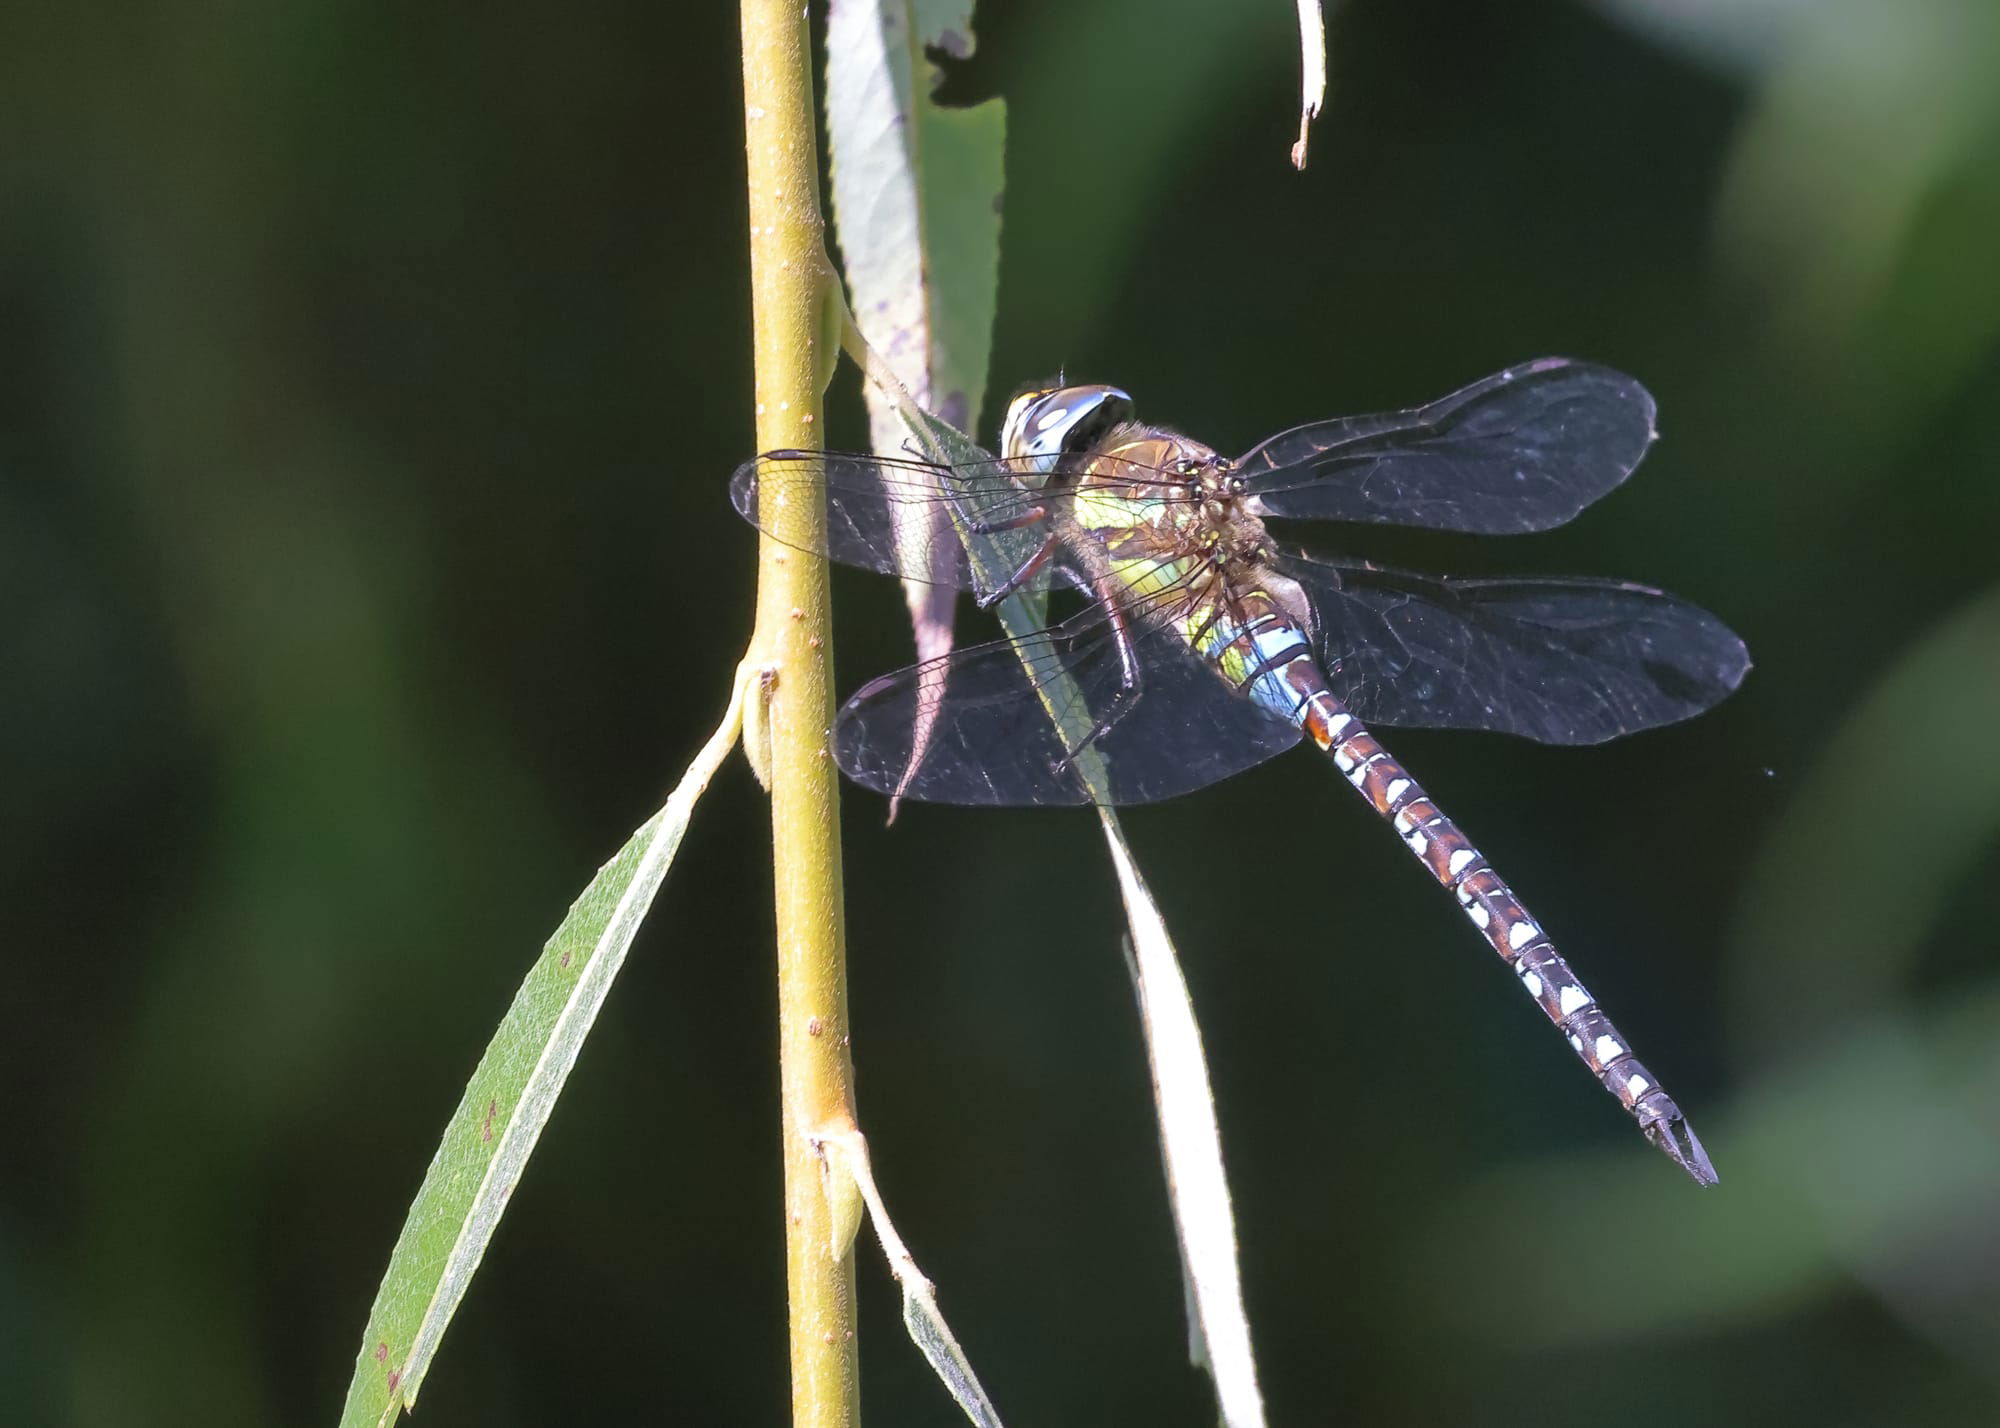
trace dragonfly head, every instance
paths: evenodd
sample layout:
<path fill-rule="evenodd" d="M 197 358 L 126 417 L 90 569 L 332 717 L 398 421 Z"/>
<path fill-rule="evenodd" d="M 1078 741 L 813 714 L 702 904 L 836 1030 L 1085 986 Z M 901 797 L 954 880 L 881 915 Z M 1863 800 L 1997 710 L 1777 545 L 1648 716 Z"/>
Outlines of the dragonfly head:
<path fill-rule="evenodd" d="M 1002 426 L 1001 455 L 1007 458 L 1031 460 L 1040 473 L 1049 474 L 1061 456 L 1083 452 L 1113 427 L 1134 417 L 1134 403 L 1125 391 L 1105 384 L 1030 390 L 1017 395 L 1010 404 Z"/>

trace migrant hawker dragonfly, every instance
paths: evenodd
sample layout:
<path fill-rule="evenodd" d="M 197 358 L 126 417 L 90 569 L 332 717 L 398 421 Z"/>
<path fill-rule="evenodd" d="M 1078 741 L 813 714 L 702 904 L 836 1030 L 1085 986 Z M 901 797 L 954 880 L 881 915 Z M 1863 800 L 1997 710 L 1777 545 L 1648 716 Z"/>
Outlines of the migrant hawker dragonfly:
<path fill-rule="evenodd" d="M 1488 861 L 1363 723 L 1494 730 L 1553 744 L 1589 744 L 1694 716 L 1733 691 L 1750 666 L 1744 644 L 1713 615 L 1654 588 L 1602 579 L 1450 579 L 1296 552 L 1271 537 L 1266 519 L 1379 523 L 1476 534 L 1526 533 L 1559 526 L 1628 477 L 1653 441 L 1653 400 L 1636 380 L 1598 365 L 1546 358 L 1501 372 L 1418 409 L 1310 423 L 1275 435 L 1233 461 L 1175 432 L 1136 423 L 1129 395 L 1108 385 L 1027 391 L 1007 411 L 1000 458 L 949 465 L 913 457 L 770 452 L 739 468 L 731 485 L 735 509 L 756 523 L 760 499 L 826 501 L 825 553 L 843 562 L 972 590 L 982 606 L 1067 585 L 1088 603 L 1025 637 L 973 646 L 868 682 L 841 707 L 832 737 L 839 766 L 858 783 L 895 796 L 958 804 L 1037 805 L 1150 802 L 1198 789 L 1311 739 L 1446 889 L 1588 1066 L 1654 1144 L 1703 1185 L 1716 1174 L 1685 1118 Z"/>

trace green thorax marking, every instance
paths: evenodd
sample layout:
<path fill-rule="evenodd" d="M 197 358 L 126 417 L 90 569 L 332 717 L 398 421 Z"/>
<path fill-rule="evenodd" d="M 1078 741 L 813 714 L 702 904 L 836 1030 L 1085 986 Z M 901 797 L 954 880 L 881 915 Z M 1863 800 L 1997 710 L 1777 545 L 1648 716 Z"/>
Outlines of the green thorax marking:
<path fill-rule="evenodd" d="M 1189 584 L 1206 558 L 1201 545 L 1202 524 L 1198 506 L 1185 500 L 1185 490 L 1172 473 L 1209 455 L 1206 449 L 1169 434 L 1143 428 L 1128 427 L 1112 431 L 1083 469 L 1073 493 L 1071 515 L 1077 525 L 1100 540 L 1110 560 L 1111 575 L 1136 599 L 1150 601 Z"/>

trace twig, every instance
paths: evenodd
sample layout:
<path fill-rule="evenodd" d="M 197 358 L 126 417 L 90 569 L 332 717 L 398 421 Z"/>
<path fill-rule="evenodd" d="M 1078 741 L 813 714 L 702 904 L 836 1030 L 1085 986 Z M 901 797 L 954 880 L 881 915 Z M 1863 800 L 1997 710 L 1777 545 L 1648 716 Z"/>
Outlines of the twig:
<path fill-rule="evenodd" d="M 850 1428 L 859 1421 L 851 1248 L 835 1231 L 837 1209 L 828 1196 L 810 1131 L 852 1118 L 836 770 L 825 741 L 832 722 L 830 613 L 825 560 L 804 552 L 823 547 L 824 510 L 816 503 L 780 504 L 767 488 L 761 526 L 757 653 L 775 668 L 759 728 L 767 742 L 773 823 L 784 1171 L 794 1428 Z M 823 379 L 834 354 L 824 319 L 830 311 L 805 9 L 794 0 L 741 0 L 758 448 L 818 448 Z"/>

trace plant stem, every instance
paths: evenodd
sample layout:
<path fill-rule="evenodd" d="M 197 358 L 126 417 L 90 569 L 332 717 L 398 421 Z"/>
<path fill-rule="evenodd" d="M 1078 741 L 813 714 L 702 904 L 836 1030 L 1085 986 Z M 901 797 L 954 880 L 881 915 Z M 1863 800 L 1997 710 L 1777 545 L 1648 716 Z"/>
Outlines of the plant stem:
<path fill-rule="evenodd" d="M 818 1144 L 819 1133 L 853 1125 L 848 1044 L 837 773 L 826 742 L 832 722 L 830 613 L 825 561 L 804 552 L 820 544 L 826 513 L 816 502 L 773 507 L 768 490 L 760 517 L 761 539 L 756 657 L 774 671 L 765 711 L 773 824 L 784 1179 L 794 1428 L 852 1428 L 859 1420 L 850 1217 L 836 1214 Z M 819 448 L 821 390 L 820 319 L 827 294 L 807 21 L 800 0 L 741 0 L 758 449 Z"/>

